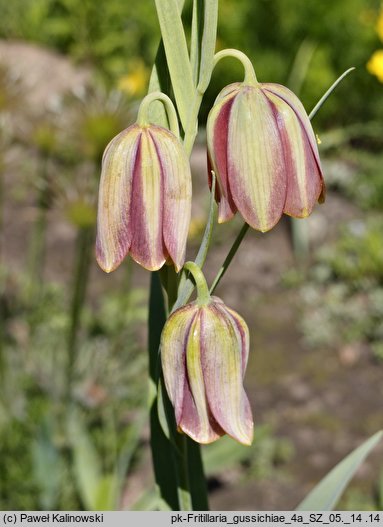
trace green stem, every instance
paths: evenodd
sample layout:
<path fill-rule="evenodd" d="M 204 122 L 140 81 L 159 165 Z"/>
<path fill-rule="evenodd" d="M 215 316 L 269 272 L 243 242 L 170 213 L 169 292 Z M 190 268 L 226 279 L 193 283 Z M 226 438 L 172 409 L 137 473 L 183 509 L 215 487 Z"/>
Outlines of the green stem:
<path fill-rule="evenodd" d="M 224 58 L 230 57 L 238 60 L 243 64 L 245 74 L 244 79 L 244 84 L 251 85 L 258 85 L 258 83 L 254 68 L 249 58 L 242 52 L 238 50 L 229 48 L 221 51 L 215 54 L 213 64 L 214 68 L 218 62 Z"/>
<path fill-rule="evenodd" d="M 192 275 L 195 281 L 197 288 L 197 301 L 199 305 L 207 305 L 210 301 L 210 297 L 209 290 L 207 285 L 206 280 L 199 266 L 190 261 L 185 263 L 184 268 L 189 271 Z"/>
<path fill-rule="evenodd" d="M 210 294 L 212 294 L 218 285 L 220 281 L 226 272 L 238 249 L 249 228 L 249 226 L 246 222 L 242 227 L 242 228 L 234 242 L 224 262 L 216 276 L 210 289 Z"/>
<path fill-rule="evenodd" d="M 160 101 L 164 104 L 166 111 L 170 128 L 174 135 L 179 136 L 179 128 L 177 114 L 173 104 L 170 98 L 166 95 L 160 92 L 152 92 L 143 99 L 139 108 L 137 119 L 137 123 L 141 126 L 147 126 L 150 124 L 149 111 L 149 105 L 155 101 Z"/>
<path fill-rule="evenodd" d="M 74 280 L 71 304 L 70 313 L 70 324 L 67 339 L 67 360 L 66 383 L 66 391 L 65 396 L 68 401 L 70 398 L 73 381 L 78 345 L 78 334 L 86 293 L 92 254 L 94 237 L 94 231 L 93 227 L 83 227 L 78 230 L 77 241 L 76 260 L 74 276 Z"/>

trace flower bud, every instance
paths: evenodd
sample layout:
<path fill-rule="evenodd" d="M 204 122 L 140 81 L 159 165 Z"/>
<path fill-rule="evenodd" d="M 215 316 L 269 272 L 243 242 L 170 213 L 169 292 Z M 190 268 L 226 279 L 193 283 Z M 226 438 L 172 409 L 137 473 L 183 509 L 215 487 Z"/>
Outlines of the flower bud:
<path fill-rule="evenodd" d="M 164 327 L 161 339 L 161 359 L 166 388 L 175 411 L 175 416 L 178 428 L 198 443 L 211 443 L 226 433 L 238 441 L 247 445 L 251 444 L 253 435 L 253 420 L 249 402 L 243 387 L 243 380 L 249 353 L 249 332 L 246 323 L 237 313 L 230 309 L 217 297 L 210 297 L 207 302 L 196 301 L 176 310 L 169 318 Z"/>
<path fill-rule="evenodd" d="M 191 211 L 191 175 L 187 156 L 179 139 L 169 130 L 155 125 L 136 123 L 120 133 L 108 145 L 103 156 L 99 195 L 96 252 L 98 263 L 103 270 L 109 272 L 117 268 L 128 252 L 134 260 L 145 268 L 152 271 L 161 268 L 166 261 L 173 263 L 178 271 L 184 263 L 186 244 Z"/>
<path fill-rule="evenodd" d="M 309 119 L 299 99 L 289 89 L 277 84 L 255 82 L 234 83 L 223 89 L 217 98 L 208 118 L 207 127 L 207 137 L 209 162 L 217 177 L 216 198 L 219 204 L 219 222 L 222 223 L 231 219 L 238 210 L 246 222 L 255 229 L 264 232 L 270 230 L 279 220 L 282 213 L 299 218 L 308 216 L 318 200 L 323 202 L 325 189 L 316 141 Z"/>

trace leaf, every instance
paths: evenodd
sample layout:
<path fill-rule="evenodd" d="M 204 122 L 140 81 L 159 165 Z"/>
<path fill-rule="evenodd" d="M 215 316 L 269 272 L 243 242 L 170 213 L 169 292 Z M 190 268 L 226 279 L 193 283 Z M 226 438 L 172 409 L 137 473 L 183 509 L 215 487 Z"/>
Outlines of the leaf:
<path fill-rule="evenodd" d="M 204 0 L 203 21 L 202 40 L 200 46 L 201 51 L 200 60 L 199 75 L 198 90 L 202 93 L 204 93 L 209 85 L 212 73 L 214 60 L 214 55 L 216 42 L 218 15 L 218 0 Z"/>
<path fill-rule="evenodd" d="M 172 93 L 170 76 L 167 64 L 164 46 L 162 39 L 161 40 L 157 52 L 154 66 L 151 75 L 149 85 L 148 93 L 155 91 L 159 91 L 171 97 Z M 150 106 L 150 122 L 167 128 L 169 127 L 167 116 L 163 104 L 159 101 L 154 101 Z M 182 13 L 183 5 L 184 5 L 184 0 L 179 0 L 177 1 L 179 12 Z"/>
<path fill-rule="evenodd" d="M 78 489 L 81 498 L 87 510 L 97 510 L 97 506 L 102 477 L 101 460 L 77 411 L 72 411 L 68 424 L 73 452 L 74 462 L 73 468 Z"/>
<path fill-rule="evenodd" d="M 382 439 L 383 431 L 379 431 L 352 452 L 332 469 L 308 495 L 298 506 L 296 510 L 325 511 L 333 510 L 347 485 L 354 475 L 357 470 L 371 451 L 379 442 Z"/>
<path fill-rule="evenodd" d="M 352 67 L 351 67 L 342 74 L 332 85 L 325 93 L 312 110 L 309 115 L 309 119 L 312 120 L 313 118 L 325 102 L 335 89 L 346 76 L 356 68 Z"/>
<path fill-rule="evenodd" d="M 192 75 L 192 71 L 183 26 L 179 9 L 176 0 L 155 0 L 158 18 L 159 22 L 171 81 L 178 110 L 183 128 L 186 129 L 189 119 L 189 113 L 191 101 L 194 100 L 195 92 Z"/>

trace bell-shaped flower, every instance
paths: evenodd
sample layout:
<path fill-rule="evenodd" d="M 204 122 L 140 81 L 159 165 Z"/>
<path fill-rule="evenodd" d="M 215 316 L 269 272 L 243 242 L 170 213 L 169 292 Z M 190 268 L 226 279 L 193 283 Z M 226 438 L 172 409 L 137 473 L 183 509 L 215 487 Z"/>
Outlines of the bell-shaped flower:
<path fill-rule="evenodd" d="M 278 84 L 258 82 L 251 64 L 245 55 L 235 50 L 226 50 L 217 54 L 217 60 L 225 56 L 235 56 L 244 62 L 245 70 L 245 79 L 243 83 L 235 83 L 224 88 L 218 96 L 208 117 L 207 126 L 207 138 L 209 163 L 217 178 L 216 198 L 218 202 L 220 223 L 230 220 L 238 210 L 246 222 L 255 229 L 264 232 L 270 230 L 279 220 L 283 213 L 298 218 L 307 217 L 311 212 L 316 201 L 323 201 L 325 190 L 316 139 L 308 116 L 301 102 L 288 88 Z"/>
<path fill-rule="evenodd" d="M 234 311 L 228 308 L 219 298 L 209 296 L 205 280 L 200 270 L 196 265 L 189 262 L 184 266 L 192 272 L 197 284 L 198 296 L 196 301 L 178 309 L 167 319 L 161 338 L 161 354 L 162 366 L 166 388 L 175 411 L 175 416 L 178 429 L 200 443 L 211 443 L 226 433 L 238 441 L 247 445 L 251 444 L 253 436 L 253 420 L 250 405 L 243 386 L 243 379 L 248 359 L 249 349 L 249 332 L 245 321 Z"/>
<path fill-rule="evenodd" d="M 103 155 L 98 207 L 96 253 L 99 266 L 108 273 L 116 269 L 124 258 L 129 253 L 134 260 L 145 268 L 152 271 L 160 268 L 166 263 L 173 263 L 178 271 L 184 263 L 187 238 L 191 211 L 191 176 L 188 158 L 178 137 L 178 124 L 174 108 L 170 100 L 164 94 L 151 94 L 143 100 L 140 108 L 137 123 L 124 130 L 109 143 Z M 169 120 L 173 131 L 148 123 L 147 116 L 148 105 L 155 99 L 161 99 L 167 106 Z"/>

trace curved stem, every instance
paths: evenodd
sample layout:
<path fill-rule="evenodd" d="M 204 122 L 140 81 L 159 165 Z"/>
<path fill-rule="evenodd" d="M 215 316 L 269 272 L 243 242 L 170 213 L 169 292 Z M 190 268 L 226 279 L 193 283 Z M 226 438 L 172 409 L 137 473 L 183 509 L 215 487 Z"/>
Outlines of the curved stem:
<path fill-rule="evenodd" d="M 159 100 L 164 104 L 168 118 L 170 129 L 175 136 L 179 137 L 179 129 L 177 113 L 171 100 L 168 96 L 161 92 L 152 92 L 145 97 L 142 101 L 139 108 L 137 119 L 137 123 L 141 126 L 147 126 L 150 124 L 149 117 L 149 107 L 152 102 Z"/>
<path fill-rule="evenodd" d="M 257 78 L 255 73 L 254 68 L 250 60 L 247 55 L 242 52 L 238 50 L 229 48 L 221 51 L 215 54 L 213 64 L 213 69 L 219 61 L 224 58 L 229 57 L 234 58 L 238 60 L 242 63 L 245 72 L 244 81 L 245 84 L 256 85 L 258 84 Z"/>
<path fill-rule="evenodd" d="M 197 288 L 197 300 L 200 305 L 204 305 L 208 304 L 210 300 L 210 296 L 208 287 L 204 276 L 199 266 L 190 261 L 185 263 L 184 268 L 189 271 L 192 275 L 195 281 Z"/>

